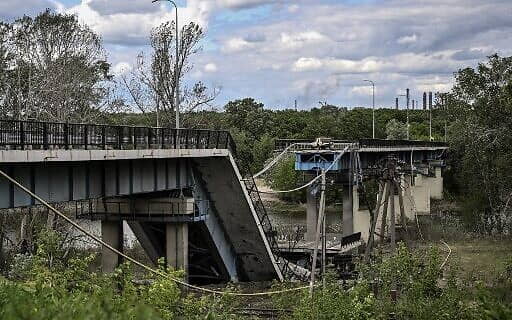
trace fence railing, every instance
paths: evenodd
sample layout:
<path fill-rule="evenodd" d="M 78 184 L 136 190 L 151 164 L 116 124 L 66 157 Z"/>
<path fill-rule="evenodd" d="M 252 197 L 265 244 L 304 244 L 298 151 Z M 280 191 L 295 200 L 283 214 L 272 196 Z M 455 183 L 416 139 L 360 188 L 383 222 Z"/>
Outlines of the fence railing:
<path fill-rule="evenodd" d="M 35 149 L 155 149 L 223 149 L 230 148 L 233 143 L 230 133 L 226 131 L 195 129 L 179 129 L 155 127 L 125 126 L 49 122 L 6 120 L 0 120 L 0 148 L 16 150 Z"/>
<path fill-rule="evenodd" d="M 244 179 L 243 180 L 247 191 L 251 199 L 254 208 L 271 249 L 274 259 L 278 265 L 283 276 L 286 277 L 288 273 L 288 269 L 289 265 L 283 259 L 280 254 L 280 251 L 277 239 L 277 233 L 273 227 L 266 209 L 260 196 L 260 194 L 255 181 L 248 165 L 242 158 L 237 159 L 237 164 Z"/>
<path fill-rule="evenodd" d="M 208 200 L 196 200 L 187 202 L 177 198 L 162 199 L 158 200 L 134 199 L 129 198 L 123 199 L 115 199 L 95 198 L 75 201 L 75 212 L 76 218 L 93 220 L 102 218 L 102 216 L 107 216 L 111 219 L 126 220 L 153 220 L 151 221 L 165 220 L 194 221 L 205 217 L 209 214 L 210 208 L 210 204 Z"/>
<path fill-rule="evenodd" d="M 405 147 L 425 147 L 429 148 L 448 147 L 447 143 L 438 141 L 431 141 L 409 140 L 397 140 L 375 139 L 359 139 L 359 148 L 382 148 Z"/>

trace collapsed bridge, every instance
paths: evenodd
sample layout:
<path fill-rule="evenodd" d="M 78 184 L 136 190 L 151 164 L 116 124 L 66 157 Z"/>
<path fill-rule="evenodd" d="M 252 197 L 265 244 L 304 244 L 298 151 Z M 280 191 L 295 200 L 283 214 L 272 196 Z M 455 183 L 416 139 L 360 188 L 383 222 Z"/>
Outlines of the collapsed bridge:
<path fill-rule="evenodd" d="M 182 129 L 25 121 L 0 120 L 0 169 L 49 203 L 72 202 L 77 218 L 101 221 L 102 239 L 115 248 L 123 250 L 123 222 L 127 222 L 153 263 L 163 256 L 169 266 L 186 271 L 189 281 L 200 281 L 207 279 L 214 281 L 257 281 L 283 278 L 289 274 L 290 264 L 281 256 L 275 233 L 253 178 L 246 163 L 237 157 L 235 145 L 229 131 Z M 38 202 L 18 189 L 9 181 L 0 178 L 0 209 L 38 206 Z M 404 142 L 399 147 L 405 156 L 430 158 L 432 154 L 444 150 L 445 146 L 417 146 L 417 142 Z M 376 140 L 361 140 L 353 145 L 365 152 L 388 153 L 398 151 L 385 145 L 392 142 Z M 121 261 L 119 256 L 104 248 L 102 252 L 102 268 L 107 272 L 112 271 Z M 344 167 L 344 163 L 353 163 L 353 150 L 341 158 L 338 170 L 341 174 L 353 165 Z M 365 158 L 361 155 L 362 164 Z"/>

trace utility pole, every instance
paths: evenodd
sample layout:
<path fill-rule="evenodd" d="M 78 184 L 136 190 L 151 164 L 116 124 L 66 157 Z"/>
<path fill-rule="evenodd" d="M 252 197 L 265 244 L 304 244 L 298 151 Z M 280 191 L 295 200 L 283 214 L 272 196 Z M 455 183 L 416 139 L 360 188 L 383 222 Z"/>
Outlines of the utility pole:
<path fill-rule="evenodd" d="M 430 92 L 428 93 L 429 99 L 429 131 L 430 141 L 433 141 L 432 130 L 432 92 Z"/>
<path fill-rule="evenodd" d="M 321 201 L 320 206 L 321 204 L 320 210 L 322 210 L 323 219 L 322 220 L 322 287 L 325 288 L 326 260 L 326 244 L 327 246 L 326 240 L 327 242 L 326 235 L 326 227 L 325 204 L 325 200 L 326 178 L 325 171 L 326 170 L 322 169 L 321 188 Z"/>
<path fill-rule="evenodd" d="M 325 218 L 325 185 L 326 183 L 325 170 L 322 170 L 321 175 L 321 189 L 320 187 L 321 192 L 318 218 L 313 251 L 311 274 L 309 292 L 309 293 L 312 298 L 313 293 L 315 278 L 316 267 L 318 251 L 321 233 L 325 233 L 321 230 L 324 230 L 322 224 L 324 224 Z M 322 247 L 322 255 L 323 253 L 324 247 Z M 322 266 L 322 270 L 324 270 L 324 266 Z M 324 239 L 326 234 L 323 234 Z M 325 264 L 324 260 L 321 262 Z M 324 258 L 322 256 L 322 261 Z"/>
<path fill-rule="evenodd" d="M 406 90 L 406 103 L 407 109 L 406 113 L 407 121 L 407 140 L 411 139 L 410 138 L 410 136 L 409 129 L 410 131 L 409 124 L 409 110 L 410 92 L 408 87 Z"/>

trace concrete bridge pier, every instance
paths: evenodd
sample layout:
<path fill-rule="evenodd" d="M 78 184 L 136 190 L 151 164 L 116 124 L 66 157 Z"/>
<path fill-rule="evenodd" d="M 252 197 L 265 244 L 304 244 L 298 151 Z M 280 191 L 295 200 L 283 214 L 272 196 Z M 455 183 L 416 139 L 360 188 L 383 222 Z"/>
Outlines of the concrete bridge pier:
<path fill-rule="evenodd" d="M 184 270 L 186 275 L 188 274 L 188 259 L 189 255 L 188 244 L 189 243 L 188 238 L 189 231 L 187 223 L 167 223 L 165 232 L 166 236 L 166 255 L 167 265 L 172 268 L 176 270 Z"/>
<path fill-rule="evenodd" d="M 123 252 L 123 221 L 101 221 L 101 232 L 102 240 L 114 248 L 122 252 Z M 101 263 L 103 273 L 110 273 L 114 271 L 123 261 L 122 257 L 103 246 L 102 249 Z"/>
<path fill-rule="evenodd" d="M 315 241 L 315 235 L 316 231 L 318 216 L 318 207 L 317 192 L 317 188 L 313 187 L 307 188 L 306 197 L 307 202 L 306 206 L 307 210 L 307 216 L 306 221 L 307 219 L 305 239 L 307 241 Z"/>
<path fill-rule="evenodd" d="M 439 200 L 443 199 L 443 183 L 442 170 L 441 166 L 435 166 L 434 169 L 434 176 L 432 177 L 428 177 L 427 179 L 430 185 L 431 194 L 431 198 L 434 199 Z"/>
<path fill-rule="evenodd" d="M 349 185 L 343 185 L 342 196 L 343 209 L 342 222 L 343 222 L 342 227 L 343 232 L 342 235 L 343 237 L 348 236 L 354 233 L 354 232 L 358 232 L 359 227 L 354 228 L 354 211 L 355 213 L 354 206 L 354 190 L 357 196 L 357 189 L 353 185 L 349 184 Z"/>

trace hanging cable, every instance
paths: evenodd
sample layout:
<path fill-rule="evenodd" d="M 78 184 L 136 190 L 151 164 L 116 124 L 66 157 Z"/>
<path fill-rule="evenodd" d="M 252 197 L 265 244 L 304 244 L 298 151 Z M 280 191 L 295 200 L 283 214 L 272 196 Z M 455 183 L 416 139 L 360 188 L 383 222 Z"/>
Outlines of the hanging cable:
<path fill-rule="evenodd" d="M 260 193 L 267 194 L 272 194 L 289 193 L 301 190 L 311 185 L 321 178 L 321 174 L 320 174 L 307 183 L 299 187 L 292 189 L 288 190 L 268 191 L 259 191 Z M 350 144 L 345 147 L 342 151 L 333 161 L 329 167 L 325 170 L 326 172 L 330 171 L 337 161 L 341 159 L 341 158 L 352 145 L 354 144 Z"/>
<path fill-rule="evenodd" d="M 275 158 L 264 168 L 253 176 L 253 178 L 256 178 L 263 174 L 270 169 L 278 162 L 281 157 L 285 155 L 288 151 L 290 149 L 299 143 L 293 143 L 287 147 Z"/>
<path fill-rule="evenodd" d="M 123 253 L 110 245 L 95 235 L 85 229 L 58 210 L 53 207 L 40 197 L 1 170 L 0 169 L 0 174 L 23 191 L 39 202 L 44 206 L 59 216 L 65 221 L 95 241 L 114 253 L 122 257 L 136 265 L 154 274 L 170 280 L 177 284 L 189 289 L 212 294 L 236 296 L 263 296 L 303 290 L 309 288 L 309 286 L 300 287 L 267 292 L 247 293 L 224 292 L 200 287 L 189 284 L 179 279 L 172 277 L 161 271 L 146 265 Z"/>

